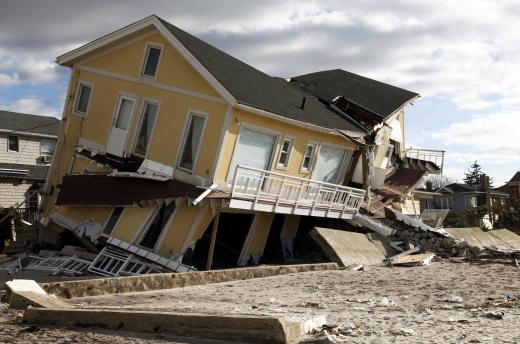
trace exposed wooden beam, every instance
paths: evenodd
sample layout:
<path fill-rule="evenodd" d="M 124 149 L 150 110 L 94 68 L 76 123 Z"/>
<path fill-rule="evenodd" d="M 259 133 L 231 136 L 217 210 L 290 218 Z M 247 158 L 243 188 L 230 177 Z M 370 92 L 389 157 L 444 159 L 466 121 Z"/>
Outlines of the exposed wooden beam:
<path fill-rule="evenodd" d="M 218 211 L 214 219 L 213 223 L 211 239 L 209 249 L 206 266 L 206 270 L 211 270 L 214 251 L 214 250 L 217 234 L 220 212 Z"/>

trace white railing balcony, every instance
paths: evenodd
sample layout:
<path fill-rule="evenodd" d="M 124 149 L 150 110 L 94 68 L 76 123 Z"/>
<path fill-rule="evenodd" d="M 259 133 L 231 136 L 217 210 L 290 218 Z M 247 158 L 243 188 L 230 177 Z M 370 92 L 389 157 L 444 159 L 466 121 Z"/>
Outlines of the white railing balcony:
<path fill-rule="evenodd" d="M 244 166 L 237 166 L 232 185 L 230 207 L 234 208 L 288 214 L 348 219 L 352 218 L 362 204 L 365 194 L 364 190 L 323 182 L 306 179 Z"/>
<path fill-rule="evenodd" d="M 409 148 L 404 152 L 404 156 L 408 158 L 420 160 L 430 162 L 436 165 L 442 173 L 444 161 L 444 157 L 445 151 L 441 150 L 419 149 Z"/>

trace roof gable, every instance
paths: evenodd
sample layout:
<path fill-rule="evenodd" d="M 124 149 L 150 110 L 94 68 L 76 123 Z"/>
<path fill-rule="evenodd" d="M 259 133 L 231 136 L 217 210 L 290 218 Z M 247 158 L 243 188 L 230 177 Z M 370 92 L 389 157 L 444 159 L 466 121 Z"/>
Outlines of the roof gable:
<path fill-rule="evenodd" d="M 520 182 L 520 171 L 519 171 L 517 172 L 516 172 L 514 176 L 513 176 L 509 182 Z"/>

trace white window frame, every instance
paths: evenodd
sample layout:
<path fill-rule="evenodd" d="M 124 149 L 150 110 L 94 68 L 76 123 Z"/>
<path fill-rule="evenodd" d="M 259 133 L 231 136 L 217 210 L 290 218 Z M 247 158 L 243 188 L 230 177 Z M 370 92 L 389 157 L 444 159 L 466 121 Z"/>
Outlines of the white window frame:
<path fill-rule="evenodd" d="M 76 89 L 75 97 L 74 99 L 72 113 L 81 117 L 82 117 L 86 118 L 88 114 L 90 107 L 92 96 L 94 92 L 94 84 L 91 83 L 86 81 L 80 80 L 79 79 Z M 77 106 L 79 105 L 80 95 L 81 86 L 86 86 L 91 88 L 91 90 L 87 104 L 87 108 L 85 112 L 78 111 Z"/>
<path fill-rule="evenodd" d="M 326 147 L 344 150 L 344 154 L 340 165 L 336 182 L 332 184 L 336 184 L 343 180 L 345 176 L 353 156 L 353 152 L 354 152 L 352 148 L 348 146 L 326 142 L 320 142 L 318 147 L 315 151 L 315 157 L 312 164 L 312 172 L 314 172 L 314 168 L 318 158 L 319 152 L 322 147 Z M 347 157 L 351 156 L 348 162 Z M 302 163 L 303 165 L 303 160 Z M 312 179 L 312 174 L 311 177 Z"/>
<path fill-rule="evenodd" d="M 49 142 L 54 143 L 54 147 L 53 152 L 56 147 L 56 142 L 54 140 L 46 139 L 42 139 L 40 142 L 40 156 L 45 155 L 43 154 L 48 155 L 52 155 L 53 153 L 52 151 L 50 154 L 46 152 L 44 153 L 42 150 L 42 145 L 43 141 L 45 141 Z"/>
<path fill-rule="evenodd" d="M 275 136 L 274 148 L 269 161 L 267 171 L 273 170 L 273 165 L 276 154 L 276 149 L 279 143 L 280 138 L 282 133 L 270 129 L 253 124 L 246 122 L 239 122 L 239 128 L 238 133 L 234 143 L 233 153 L 228 163 L 228 172 L 226 175 L 226 180 L 228 180 L 231 174 L 235 173 L 235 171 L 231 169 L 231 163 L 234 159 L 238 145 L 241 133 L 241 128 L 243 127 L 251 130 L 270 135 Z"/>
<path fill-rule="evenodd" d="M 133 101 L 132 111 L 129 123 L 128 134 L 124 146 L 124 153 L 126 157 L 128 146 L 129 140 L 131 139 L 132 127 L 135 114 L 139 100 L 139 97 L 136 95 L 122 91 L 118 91 L 116 95 L 116 100 L 113 111 L 112 117 L 106 137 L 106 144 L 105 146 L 108 150 L 108 146 L 112 129 L 115 124 L 121 103 L 123 99 L 127 99 Z"/>
<path fill-rule="evenodd" d="M 19 153 L 20 151 L 20 136 L 16 135 L 8 135 L 7 138 L 7 151 L 10 152 Z M 17 150 L 11 150 L 10 147 L 9 138 L 12 137 L 16 137 L 17 139 Z"/>
<path fill-rule="evenodd" d="M 199 110 L 190 108 L 187 112 L 183 129 L 182 136 L 182 140 L 177 150 L 177 154 L 176 165 L 177 169 L 193 174 L 196 169 L 197 163 L 198 165 L 198 160 L 201 149 L 204 136 L 209 117 L 209 113 Z M 193 115 L 201 117 L 205 120 L 203 126 L 201 133 L 200 141 L 196 151 L 194 160 L 193 165 L 191 170 L 180 166 L 183 152 L 187 137 L 190 123 Z"/>
<path fill-rule="evenodd" d="M 276 167 L 277 169 L 282 170 L 287 170 L 289 163 L 292 151 L 295 141 L 295 137 L 287 135 L 285 135 L 281 141 L 280 147 L 277 160 Z M 286 159 L 285 164 L 281 163 L 280 162 L 283 150 L 283 146 L 286 141 L 289 141 L 289 145 L 286 154 Z"/>
<path fill-rule="evenodd" d="M 147 80 L 151 80 L 155 81 L 156 80 L 160 70 L 160 67 L 164 51 L 164 45 L 159 43 L 148 41 L 145 43 L 144 52 L 141 62 L 141 66 L 139 72 L 139 77 L 144 79 Z M 145 69 L 148 58 L 149 47 L 150 48 L 156 48 L 160 50 L 160 53 L 159 58 L 157 64 L 157 68 L 154 76 L 149 76 L 151 75 L 144 74 L 144 69 Z"/>
<path fill-rule="evenodd" d="M 173 222 L 176 216 L 179 207 L 179 203 L 175 200 L 171 201 L 175 204 L 175 208 L 158 237 L 153 249 L 140 245 L 140 242 L 144 237 L 148 228 L 153 220 L 160 210 L 163 205 L 169 206 L 172 203 L 163 204 L 156 206 L 152 209 L 139 229 L 133 241 L 135 246 L 139 247 L 139 248 L 157 253 L 162 245 L 167 233 Z"/>
<path fill-rule="evenodd" d="M 104 223 L 101 231 L 100 236 L 107 238 L 112 236 L 112 235 L 118 226 L 121 220 L 125 214 L 127 207 L 116 207 L 118 206 L 114 207 L 107 218 Z M 108 222 L 110 219 L 116 208 L 123 208 L 123 210 L 120 215 L 116 222 L 115 222 L 114 226 L 110 235 L 105 233 L 104 232 L 105 227 L 107 226 Z"/>
<path fill-rule="evenodd" d="M 319 146 L 318 142 L 314 141 L 308 141 L 305 146 L 302 156 L 302 159 L 300 167 L 300 173 L 307 173 L 311 172 L 314 166 L 314 161 L 316 156 L 317 150 Z M 308 145 L 313 147 L 309 161 L 309 165 L 308 167 L 304 167 L 305 157 L 307 150 Z"/>
<path fill-rule="evenodd" d="M 150 98 L 143 98 L 141 112 L 138 124 L 135 130 L 132 148 L 132 154 L 140 157 L 147 158 L 151 144 L 151 140 L 154 134 L 160 111 L 161 106 L 161 102 Z M 145 155 L 140 154 L 135 151 L 138 139 L 138 137 L 144 117 L 144 113 L 146 109 L 146 104 L 149 103 L 157 106 L 157 112 L 153 124 L 151 133 L 150 140 L 147 145 Z"/>

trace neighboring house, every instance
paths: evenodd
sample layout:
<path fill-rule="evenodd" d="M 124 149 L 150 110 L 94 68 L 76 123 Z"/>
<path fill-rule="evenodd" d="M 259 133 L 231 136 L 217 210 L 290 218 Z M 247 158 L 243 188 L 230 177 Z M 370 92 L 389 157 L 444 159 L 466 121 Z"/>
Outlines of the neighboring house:
<path fill-rule="evenodd" d="M 488 189 L 487 191 L 483 188 L 466 184 L 456 183 L 452 183 L 437 190 L 436 195 L 433 196 L 434 200 L 433 204 L 429 203 L 428 205 L 436 209 L 449 209 L 449 213 L 446 222 L 454 226 L 463 227 L 481 226 L 481 219 L 473 213 L 476 208 L 487 204 L 493 207 L 504 208 L 509 204 L 509 195 L 504 192 L 492 189 Z"/>
<path fill-rule="evenodd" d="M 60 124 L 57 118 L 18 113 L 0 110 L 0 208 L 7 208 L 26 201 L 20 208 L 36 210 L 38 206 L 38 188 L 44 183 L 47 170 L 50 164 L 56 141 Z"/>
<path fill-rule="evenodd" d="M 58 140 L 54 161 L 45 189 L 46 194 L 42 223 L 49 230 L 74 229 L 87 221 L 94 227 L 98 226 L 110 243 L 147 257 L 154 254 L 167 259 L 179 259 L 200 266 L 211 266 L 208 251 L 213 252 L 216 266 L 258 264 L 268 245 L 283 246 L 284 254 L 293 250 L 293 242 L 300 230 L 339 219 L 351 219 L 357 212 L 371 187 L 381 188 L 385 179 L 402 167 L 438 171 L 439 165 L 407 156 L 404 146 L 404 109 L 418 94 L 341 70 L 324 71 L 287 79 L 272 77 L 246 64 L 155 16 L 150 16 L 57 58 L 58 64 L 71 68 L 71 76 L 64 113 L 64 128 Z"/>
<path fill-rule="evenodd" d="M 516 204 L 520 199 L 520 171 L 516 172 L 514 176 L 504 185 L 500 187 L 496 188 L 496 190 L 508 193 L 510 195 L 511 203 L 512 204 Z"/>

